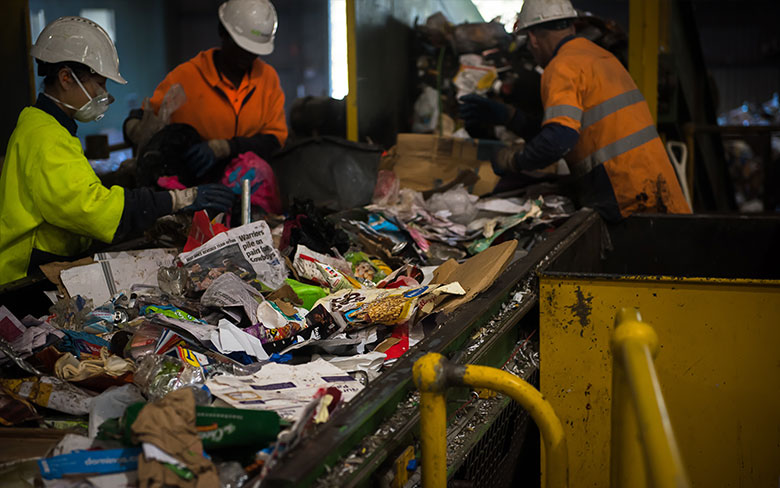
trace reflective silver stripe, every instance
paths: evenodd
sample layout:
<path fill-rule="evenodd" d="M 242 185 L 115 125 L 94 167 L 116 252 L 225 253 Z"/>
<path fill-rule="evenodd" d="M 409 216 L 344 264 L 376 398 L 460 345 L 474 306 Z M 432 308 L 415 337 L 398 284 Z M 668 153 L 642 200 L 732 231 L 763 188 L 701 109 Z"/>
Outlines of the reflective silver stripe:
<path fill-rule="evenodd" d="M 545 123 L 546 121 L 556 117 L 563 116 L 569 117 L 578 121 L 578 123 L 581 119 L 583 114 L 581 109 L 577 107 L 569 105 L 555 105 L 557 106 L 552 106 L 545 109 L 544 119 Z"/>
<path fill-rule="evenodd" d="M 644 100 L 640 90 L 636 89 L 621 94 L 611 98 L 593 107 L 585 112 L 582 117 L 582 129 L 583 129 L 597 122 L 603 118 L 621 109 Z"/>
<path fill-rule="evenodd" d="M 596 151 L 570 168 L 571 174 L 578 177 L 590 172 L 594 168 L 616 157 L 652 140 L 658 136 L 655 125 L 651 125 L 616 141 Z"/>

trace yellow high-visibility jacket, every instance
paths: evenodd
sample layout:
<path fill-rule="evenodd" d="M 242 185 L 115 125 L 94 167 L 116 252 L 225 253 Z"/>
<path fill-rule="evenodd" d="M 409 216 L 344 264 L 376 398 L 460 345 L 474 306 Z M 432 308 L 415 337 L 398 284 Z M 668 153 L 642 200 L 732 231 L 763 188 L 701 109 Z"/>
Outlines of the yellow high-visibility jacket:
<path fill-rule="evenodd" d="M 122 217 L 125 200 L 124 188 L 117 186 L 107 188 L 103 186 L 83 153 L 80 141 L 53 116 L 37 107 L 28 107 L 22 110 L 15 129 L 10 138 L 0 180 L 0 285 L 25 277 L 33 249 L 61 256 L 71 256 L 86 252 L 94 239 L 111 243 Z"/>

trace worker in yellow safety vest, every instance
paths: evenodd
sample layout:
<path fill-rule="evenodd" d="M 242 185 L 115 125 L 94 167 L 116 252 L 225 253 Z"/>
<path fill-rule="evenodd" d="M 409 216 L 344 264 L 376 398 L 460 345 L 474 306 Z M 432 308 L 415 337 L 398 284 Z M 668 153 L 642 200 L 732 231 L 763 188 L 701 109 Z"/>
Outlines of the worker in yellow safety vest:
<path fill-rule="evenodd" d="M 646 102 L 628 72 L 612 54 L 586 39 L 576 37 L 572 21 L 578 15 L 569 0 L 526 0 L 518 16 L 517 33 L 526 34 L 528 47 L 537 63 L 544 69 L 541 81 L 541 92 L 544 114 L 541 131 L 520 150 L 506 147 L 495 153 L 491 161 L 495 173 L 502 175 L 544 168 L 564 157 L 573 180 L 574 195 L 579 205 L 594 207 L 607 221 L 615 221 L 634 213 L 691 213 L 658 133 Z M 468 124 L 486 122 L 520 128 L 528 121 L 524 114 L 507 105 L 476 95 L 461 97 L 460 113 Z"/>
<path fill-rule="evenodd" d="M 106 91 L 106 79 L 122 84 L 127 83 L 118 70 L 119 59 L 114 45 L 107 33 L 96 23 L 82 17 L 62 17 L 46 26 L 30 52 L 38 62 L 38 74 L 44 77 L 44 88 L 34 106 L 23 108 L 9 141 L 0 179 L 0 285 L 22 278 L 38 265 L 55 260 L 62 260 L 84 253 L 91 247 L 93 239 L 107 243 L 123 240 L 150 227 L 158 217 L 182 210 L 209 210 L 224 211 L 231 207 L 234 196 L 233 191 L 222 185 L 208 185 L 181 191 L 156 191 L 147 188 L 133 189 L 103 186 L 85 156 L 78 138 L 76 121 L 87 122 L 101 119 L 113 99 Z"/>

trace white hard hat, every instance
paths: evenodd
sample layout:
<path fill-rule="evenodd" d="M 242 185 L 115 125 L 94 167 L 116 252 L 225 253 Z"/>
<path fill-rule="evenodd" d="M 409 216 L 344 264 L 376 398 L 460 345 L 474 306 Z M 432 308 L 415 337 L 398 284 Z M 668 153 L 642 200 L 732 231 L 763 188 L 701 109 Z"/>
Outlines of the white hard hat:
<path fill-rule="evenodd" d="M 50 23 L 44 28 L 31 50 L 32 56 L 41 61 L 49 63 L 72 61 L 86 65 L 99 75 L 121 84 L 128 83 L 119 72 L 119 61 L 117 52 L 114 44 L 104 29 L 94 22 L 85 18 L 73 16 L 59 18 Z"/>
<path fill-rule="evenodd" d="M 532 26 L 552 21 L 573 18 L 579 16 L 569 0 L 525 0 L 517 19 L 515 31 L 520 31 Z"/>
<path fill-rule="evenodd" d="M 231 37 L 241 48 L 258 55 L 266 55 L 272 53 L 274 49 L 274 39 L 277 28 L 277 13 L 269 0 L 228 0 L 219 7 L 219 19 Z"/>

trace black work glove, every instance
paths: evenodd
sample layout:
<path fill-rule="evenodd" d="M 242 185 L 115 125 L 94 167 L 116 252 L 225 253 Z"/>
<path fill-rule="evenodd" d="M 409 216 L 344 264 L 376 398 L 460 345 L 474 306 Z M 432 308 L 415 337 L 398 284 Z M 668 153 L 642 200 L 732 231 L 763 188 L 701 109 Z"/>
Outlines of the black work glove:
<path fill-rule="evenodd" d="M 187 152 L 184 157 L 187 167 L 197 180 L 202 177 L 210 171 L 217 164 L 217 157 L 207 141 L 203 141 L 203 142 L 193 145 Z"/>
<path fill-rule="evenodd" d="M 492 100 L 482 96 L 474 94 L 469 94 L 460 98 L 459 113 L 460 117 L 463 118 L 467 126 L 483 123 L 495 125 L 504 125 L 509 122 L 513 114 L 512 108 L 504 103 Z"/>

